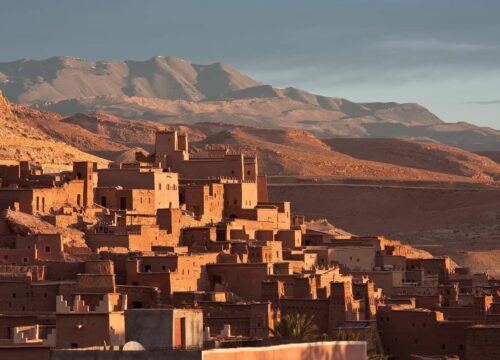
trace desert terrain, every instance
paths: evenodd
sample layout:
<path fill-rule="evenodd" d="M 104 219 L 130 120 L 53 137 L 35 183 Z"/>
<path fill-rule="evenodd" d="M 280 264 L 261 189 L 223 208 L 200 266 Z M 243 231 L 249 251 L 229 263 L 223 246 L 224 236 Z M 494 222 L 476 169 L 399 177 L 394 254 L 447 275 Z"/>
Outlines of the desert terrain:
<path fill-rule="evenodd" d="M 133 161 L 137 152 L 152 152 L 155 132 L 160 129 L 174 128 L 189 132 L 192 156 L 202 156 L 204 150 L 216 146 L 258 155 L 260 171 L 269 175 L 270 193 L 273 200 L 291 200 L 295 211 L 312 219 L 326 219 L 335 226 L 359 235 L 374 234 L 402 240 L 437 255 L 449 254 L 458 264 L 469 265 L 479 271 L 500 269 L 500 261 L 494 255 L 500 248 L 500 212 L 497 205 L 500 201 L 497 131 L 464 124 L 446 124 L 424 108 L 416 104 L 374 103 L 355 104 L 344 99 L 319 97 L 296 89 L 277 89 L 257 82 L 224 65 L 198 66 L 173 58 L 158 57 L 147 62 L 127 63 L 91 63 L 71 58 L 45 60 L 54 71 L 30 82 L 31 86 L 13 87 L 13 81 L 2 88 L 21 105 L 2 98 L 2 157 L 5 161 L 28 160 L 42 164 L 49 170 L 76 160 L 91 159 L 105 165 L 107 161 Z M 4 78 L 25 77 L 29 67 L 32 77 L 41 71 L 37 62 L 27 61 L 18 64 L 0 65 Z M 71 90 L 67 87 L 77 79 L 87 85 Z M 109 81 L 106 92 L 100 87 L 104 78 Z"/>
<path fill-rule="evenodd" d="M 255 80 L 223 63 L 201 65 L 173 56 L 156 56 L 143 61 L 113 60 L 95 61 L 65 56 L 39 60 L 24 59 L 0 63 L 0 89 L 10 101 L 71 116 L 78 112 L 85 113 L 96 112 L 116 115 L 123 118 L 161 121 L 171 124 L 179 123 L 190 124 L 201 122 L 225 123 L 266 128 L 306 130 L 322 138 L 341 137 L 353 138 L 376 137 L 407 137 L 429 140 L 474 151 L 500 150 L 500 132 L 494 129 L 472 125 L 464 122 L 452 123 L 444 122 L 425 107 L 415 103 L 375 102 L 354 102 L 341 97 L 330 97 L 313 94 L 293 87 L 279 88 Z"/>

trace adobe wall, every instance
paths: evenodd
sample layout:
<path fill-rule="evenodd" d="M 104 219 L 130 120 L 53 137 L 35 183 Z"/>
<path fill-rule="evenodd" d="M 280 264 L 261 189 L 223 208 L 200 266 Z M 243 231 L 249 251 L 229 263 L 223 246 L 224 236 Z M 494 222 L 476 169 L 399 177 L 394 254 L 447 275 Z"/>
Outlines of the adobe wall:
<path fill-rule="evenodd" d="M 212 288 L 217 283 L 221 284 L 234 293 L 246 300 L 261 300 L 261 285 L 262 281 L 267 279 L 268 274 L 272 273 L 272 268 L 269 264 L 263 263 L 256 263 L 254 264 L 207 264 L 207 271 Z M 245 281 L 241 281 L 241 279 L 245 279 Z"/>
<path fill-rule="evenodd" d="M 302 235 L 300 230 L 279 230 L 276 235 L 276 240 L 282 242 L 282 247 L 285 248 L 291 248 L 300 247 L 301 245 L 302 239 Z"/>
<path fill-rule="evenodd" d="M 363 271 L 370 271 L 374 269 L 375 263 L 375 257 L 376 251 L 374 247 L 335 247 L 333 251 L 329 252 L 329 264 L 332 261 L 337 262 L 342 265 L 343 265 L 352 270 Z"/>
<path fill-rule="evenodd" d="M 32 189 L 33 193 L 32 203 L 31 207 L 32 211 L 29 213 L 48 214 L 52 208 L 54 209 L 58 209 L 64 206 L 79 207 L 83 207 L 84 203 L 85 181 L 81 180 L 73 180 L 68 183 L 66 183 L 61 186 L 50 188 L 38 188 Z"/>
<path fill-rule="evenodd" d="M 197 350 L 186 351 L 172 350 L 163 349 L 165 350 L 151 350 L 136 352 L 138 351 L 130 351 L 116 350 L 112 351 L 96 350 L 80 350 L 76 351 L 72 350 L 53 350 L 51 353 L 51 360 L 131 360 L 163 360 L 167 359 L 190 360 L 202 360 L 201 351 Z"/>
<path fill-rule="evenodd" d="M 38 346 L 34 345 L 28 346 L 7 346 L 0 344 L 0 359 L 5 360 L 30 360 L 34 359 L 39 360 L 50 360 L 50 347 L 46 346 Z"/>
<path fill-rule="evenodd" d="M 204 322 L 204 326 L 210 328 L 210 334 L 215 337 L 221 333 L 226 325 L 231 325 L 231 336 L 265 337 L 269 336 L 271 328 L 273 328 L 271 307 L 269 303 L 239 303 L 239 304 L 219 302 L 204 302 L 199 302 L 199 306 L 203 309 Z"/>
<path fill-rule="evenodd" d="M 245 179 L 244 170 L 243 156 L 235 155 L 227 155 L 221 159 L 213 158 L 215 159 L 192 159 L 188 160 L 174 161 L 171 165 L 172 170 L 179 173 L 180 177 L 183 179 L 205 179 L 215 177 L 227 177 L 232 178 Z"/>
<path fill-rule="evenodd" d="M 72 343 L 79 347 L 99 346 L 105 341 L 109 344 L 109 337 L 110 319 L 108 314 L 88 313 L 73 313 L 69 314 L 56 314 L 56 348 L 73 348 Z M 81 324 L 81 329 L 76 326 Z"/>
<path fill-rule="evenodd" d="M 224 206 L 224 185 L 222 184 L 199 185 L 193 184 L 189 184 L 184 186 L 182 190 L 184 197 L 184 202 L 186 205 L 186 209 L 191 212 L 205 223 L 212 222 L 216 222 L 221 220 L 223 216 Z"/>
<path fill-rule="evenodd" d="M 0 165 L 0 185 L 3 187 L 7 187 L 12 184 L 17 184 L 18 181 L 21 175 L 20 166 L 21 165 Z"/>
<path fill-rule="evenodd" d="M 316 359 L 353 360 L 366 360 L 366 342 L 319 342 L 312 343 L 280 345 L 265 347 L 238 348 L 228 349 L 216 349 L 203 351 L 203 360 L 271 360 L 282 359 L 293 360 Z"/>
<path fill-rule="evenodd" d="M 286 299 L 281 299 L 280 304 L 281 316 L 290 315 L 304 314 L 312 318 L 312 321 L 317 325 L 319 333 L 324 334 L 328 333 L 329 327 L 329 320 L 330 316 L 329 311 L 329 300 L 327 299 L 312 300 L 308 299 L 292 299 L 288 298 Z"/>
<path fill-rule="evenodd" d="M 239 213 L 241 209 L 253 209 L 257 204 L 258 195 L 257 194 L 257 183 L 251 182 L 253 183 L 240 182 L 238 183 L 230 183 L 224 184 L 224 209 L 226 217 L 240 217 Z"/>
<path fill-rule="evenodd" d="M 396 294 L 399 292 L 393 289 L 401 286 L 404 275 L 404 271 L 350 271 L 349 273 L 355 276 L 368 276 L 374 283 L 376 288 L 381 288 L 386 295 Z"/>
<path fill-rule="evenodd" d="M 380 331 L 385 352 L 393 355 L 402 360 L 409 359 L 411 354 L 431 354 L 435 355 L 456 354 L 461 358 L 465 356 L 465 329 L 471 325 L 471 322 L 463 321 L 443 321 L 442 314 L 427 310 L 419 309 L 397 310 L 391 311 L 389 307 L 378 307 L 377 324 Z"/>
<path fill-rule="evenodd" d="M 201 310 L 165 309 L 146 309 L 144 310 L 134 309 L 125 311 L 125 325 L 126 341 L 136 341 L 143 345 L 146 349 L 165 348 L 173 348 L 175 345 L 176 332 L 183 330 L 176 327 L 175 319 L 184 318 L 185 324 L 184 345 L 188 347 L 196 346 L 199 347 L 203 344 L 203 316 Z"/>
<path fill-rule="evenodd" d="M 258 198 L 258 202 L 260 203 L 269 201 L 268 191 L 267 182 L 267 177 L 265 176 L 258 176 L 257 178 Z"/>
<path fill-rule="evenodd" d="M 2 290 L 0 293 L 0 311 L 14 312 L 37 311 L 50 312 L 55 311 L 55 297 L 61 292 L 59 285 L 51 283 L 47 284 L 34 284 L 27 280 L 19 277 L 10 279 L 2 279 Z"/>
<path fill-rule="evenodd" d="M 109 209 L 134 211 L 139 214 L 147 214 L 156 215 L 157 204 L 155 199 L 155 191 L 146 189 L 128 189 L 106 188 L 95 188 L 95 202 Z"/>
<path fill-rule="evenodd" d="M 98 187 L 111 188 L 119 186 L 125 189 L 146 189 L 155 190 L 155 204 L 156 208 L 179 208 L 179 191 L 178 174 L 158 171 L 141 171 L 138 169 L 119 169 L 104 169 L 99 171 Z M 99 197 L 96 201 L 100 204 Z"/>
<path fill-rule="evenodd" d="M 157 214 L 157 223 L 160 229 L 165 230 L 170 234 L 171 234 L 174 239 L 178 241 L 183 223 L 182 218 L 183 218 L 181 209 L 158 209 Z"/>
<path fill-rule="evenodd" d="M 115 292 L 115 280 L 114 275 L 106 274 L 77 274 L 77 286 L 80 291 L 86 292 L 107 293 Z"/>
<path fill-rule="evenodd" d="M 115 288 L 118 293 L 127 295 L 127 308 L 129 309 L 152 308 L 157 307 L 159 303 L 160 297 L 158 288 L 151 286 L 139 286 L 119 285 Z"/>
<path fill-rule="evenodd" d="M 85 265 L 84 262 L 78 262 L 52 261 L 44 263 L 46 270 L 46 274 L 45 276 L 47 280 L 75 280 L 77 273 L 83 273 Z"/>
<path fill-rule="evenodd" d="M 181 360 L 273 360 L 281 359 L 294 360 L 314 359 L 319 358 L 324 359 L 347 360 L 366 360 L 366 342 L 319 342 L 315 343 L 280 345 L 269 347 L 262 347 L 223 349 L 218 349 L 199 351 L 194 350 L 190 351 L 166 350 L 136 352 L 132 351 L 75 350 L 54 350 L 51 355 L 51 360 L 114 360 L 118 359 L 125 360 L 162 360 L 170 358 Z"/>
<path fill-rule="evenodd" d="M 0 189 L 0 209 L 6 209 L 12 207 L 16 202 L 19 203 L 19 210 L 28 213 L 32 213 L 33 209 L 33 191 L 29 189 L 15 189 L 17 190 L 9 189 Z"/>
<path fill-rule="evenodd" d="M 465 359 L 470 360 L 479 360 L 500 359 L 500 326 L 496 325 L 486 326 L 479 325 L 471 327 L 466 330 L 466 355 Z"/>
<path fill-rule="evenodd" d="M 18 249 L 4 248 L 0 248 L 0 263 L 8 264 L 13 265 L 24 265 L 33 264 L 35 259 L 35 248 L 29 249 Z"/>
<path fill-rule="evenodd" d="M 131 341 L 137 341 L 147 349 L 158 348 L 173 348 L 173 331 L 174 315 L 172 310 L 158 309 L 154 309 L 140 310 L 134 309 L 125 311 L 125 326 L 126 342 Z"/>
<path fill-rule="evenodd" d="M 55 324 L 55 316 L 51 315 L 47 316 L 42 314 L 40 315 L 31 313 L 27 314 L 13 313 L 15 314 L 0 314 L 0 339 L 12 339 L 13 335 L 12 329 L 17 326 L 29 326 L 34 324 L 47 325 L 51 325 Z"/>

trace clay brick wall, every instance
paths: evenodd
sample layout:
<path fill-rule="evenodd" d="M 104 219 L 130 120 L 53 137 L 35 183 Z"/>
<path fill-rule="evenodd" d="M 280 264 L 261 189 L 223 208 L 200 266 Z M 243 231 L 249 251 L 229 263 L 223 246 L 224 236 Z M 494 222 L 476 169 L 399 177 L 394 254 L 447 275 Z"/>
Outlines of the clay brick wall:
<path fill-rule="evenodd" d="M 234 293 L 246 300 L 261 300 L 261 284 L 263 280 L 266 280 L 268 275 L 272 273 L 272 267 L 270 264 L 262 263 L 257 263 L 249 264 L 207 264 L 207 271 L 211 288 L 212 288 L 217 284 L 221 284 Z M 241 281 L 241 279 L 246 279 L 246 281 Z"/>
<path fill-rule="evenodd" d="M 204 326 L 210 327 L 211 336 L 215 336 L 221 333 L 225 325 L 229 324 L 231 327 L 231 334 L 235 336 L 265 337 L 270 335 L 270 329 L 273 329 L 272 314 L 270 303 L 247 303 L 235 304 L 215 302 L 199 302 L 199 305 L 203 311 L 203 320 Z"/>
<path fill-rule="evenodd" d="M 411 354 L 428 354 L 437 355 L 456 354 L 461 358 L 465 356 L 465 349 L 466 337 L 465 329 L 472 324 L 467 321 L 443 321 L 443 317 L 441 313 L 421 309 L 393 310 L 388 306 L 378 308 L 377 321 L 378 326 L 386 352 L 401 359 L 409 359 Z"/>
<path fill-rule="evenodd" d="M 284 230 L 279 230 L 276 235 L 276 240 L 282 242 L 282 247 L 285 248 L 291 248 L 300 247 L 301 245 L 302 239 L 302 235 L 300 230 L 288 230 L 282 229 Z"/>
<path fill-rule="evenodd" d="M 325 299 L 316 300 L 294 299 L 287 299 L 289 298 L 280 300 L 281 316 L 290 315 L 303 314 L 313 318 L 313 322 L 317 325 L 319 333 L 323 334 L 328 332 L 329 306 L 329 300 Z"/>
<path fill-rule="evenodd" d="M 500 326 L 496 325 L 486 326 L 477 325 L 466 329 L 466 354 L 465 359 L 481 360 L 498 359 L 500 358 Z"/>

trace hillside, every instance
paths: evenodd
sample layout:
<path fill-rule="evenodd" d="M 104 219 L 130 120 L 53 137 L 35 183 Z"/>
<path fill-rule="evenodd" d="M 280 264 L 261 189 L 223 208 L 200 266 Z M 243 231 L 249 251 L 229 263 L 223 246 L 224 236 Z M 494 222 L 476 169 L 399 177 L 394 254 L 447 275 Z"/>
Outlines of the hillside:
<path fill-rule="evenodd" d="M 491 178 L 498 181 L 500 173 L 500 165 L 486 157 L 456 148 L 434 143 L 417 141 L 406 139 L 328 139 L 323 141 L 330 146 L 332 150 L 360 159 L 437 172 L 461 176 L 466 176 L 478 179 L 486 179 Z"/>
<path fill-rule="evenodd" d="M 472 153 L 451 147 L 401 140 L 343 139 L 323 140 L 308 132 L 299 130 L 267 129 L 218 123 L 203 122 L 190 125 L 176 125 L 171 127 L 188 131 L 194 153 L 217 144 L 223 144 L 234 151 L 239 150 L 258 154 L 261 171 L 269 175 L 327 176 L 347 178 L 367 178 L 376 179 L 441 181 L 450 182 L 491 182 L 500 179 L 500 166 L 488 159 Z M 166 127 L 158 122 L 141 120 L 133 121 L 110 115 L 98 114 L 78 114 L 66 118 L 50 112 L 36 110 L 20 105 L 13 105 L 12 112 L 26 124 L 55 139 L 62 141 L 88 152 L 112 160 L 133 161 L 135 151 L 152 152 L 153 148 L 155 132 Z M 358 144 L 359 151 L 348 152 L 346 146 L 337 149 L 333 144 Z M 364 140 L 368 146 L 363 148 Z"/>
<path fill-rule="evenodd" d="M 373 161 L 344 154 L 333 150 L 321 140 L 310 133 L 303 131 L 259 129 L 244 127 L 234 127 L 211 135 L 196 145 L 201 146 L 209 146 L 213 144 L 227 144 L 233 149 L 240 149 L 258 153 L 261 168 L 267 173 L 271 175 L 327 176 L 349 178 L 394 179 L 409 179 L 433 181 L 450 181 L 493 180 L 488 175 L 466 178 L 464 172 L 452 174 L 446 173 L 437 168 L 432 170 L 424 169 L 418 169 L 407 164 L 392 164 L 381 160 Z M 495 178 L 500 178 L 500 166 L 495 165 L 493 170 Z M 486 163 L 491 162 L 485 158 Z M 206 124 L 199 124 L 198 127 Z"/>
<path fill-rule="evenodd" d="M 273 128 L 289 128 L 307 130 L 321 137 L 396 137 L 401 136 L 432 139 L 449 145 L 472 150 L 500 150 L 500 131 L 463 123 L 453 124 L 443 122 L 423 106 L 414 103 L 400 104 L 392 102 L 382 103 L 357 103 L 342 98 L 317 95 L 291 87 L 283 89 L 260 83 L 224 64 L 198 65 L 176 57 L 157 56 L 143 61 L 113 60 L 93 61 L 69 57 L 55 57 L 43 60 L 21 60 L 0 64 L 0 88 L 11 101 L 24 104 L 70 116 L 76 113 L 89 113 L 94 112 L 112 114 L 128 119 L 145 119 L 173 123 L 222 122 L 240 125 Z"/>
<path fill-rule="evenodd" d="M 383 235 L 388 238 L 400 240 L 417 248 L 425 250 L 435 255 L 448 255 L 461 265 L 471 265 L 476 272 L 486 270 L 497 273 L 500 268 L 500 259 L 498 253 L 500 238 L 500 211 L 498 205 L 500 201 L 500 190 L 496 188 L 471 189 L 458 186 L 446 188 L 442 187 L 428 186 L 424 183 L 402 182 L 396 184 L 344 184 L 308 182 L 293 183 L 289 180 L 286 184 L 272 183 L 268 190 L 271 201 L 291 201 L 293 213 L 304 215 L 308 218 L 325 218 L 331 223 L 354 234 L 363 235 Z"/>
<path fill-rule="evenodd" d="M 104 159 L 85 153 L 66 143 L 55 140 L 45 132 L 22 121 L 16 116 L 12 105 L 0 94 L 0 156 L 2 163 L 8 163 L 13 161 L 26 160 L 53 168 L 55 165 L 69 165 L 74 161 L 81 161 L 85 160 L 97 162 L 103 166 L 106 162 Z"/>

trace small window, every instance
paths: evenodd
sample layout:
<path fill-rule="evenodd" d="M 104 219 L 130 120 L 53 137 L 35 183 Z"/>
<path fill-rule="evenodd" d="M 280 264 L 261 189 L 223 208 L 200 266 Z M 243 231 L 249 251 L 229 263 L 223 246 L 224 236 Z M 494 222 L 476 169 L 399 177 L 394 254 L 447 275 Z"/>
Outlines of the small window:
<path fill-rule="evenodd" d="M 16 296 L 16 293 L 12 293 L 12 298 L 16 298 L 17 294 Z"/>
<path fill-rule="evenodd" d="M 45 252 L 48 253 L 51 251 L 50 246 L 45 246 Z"/>

